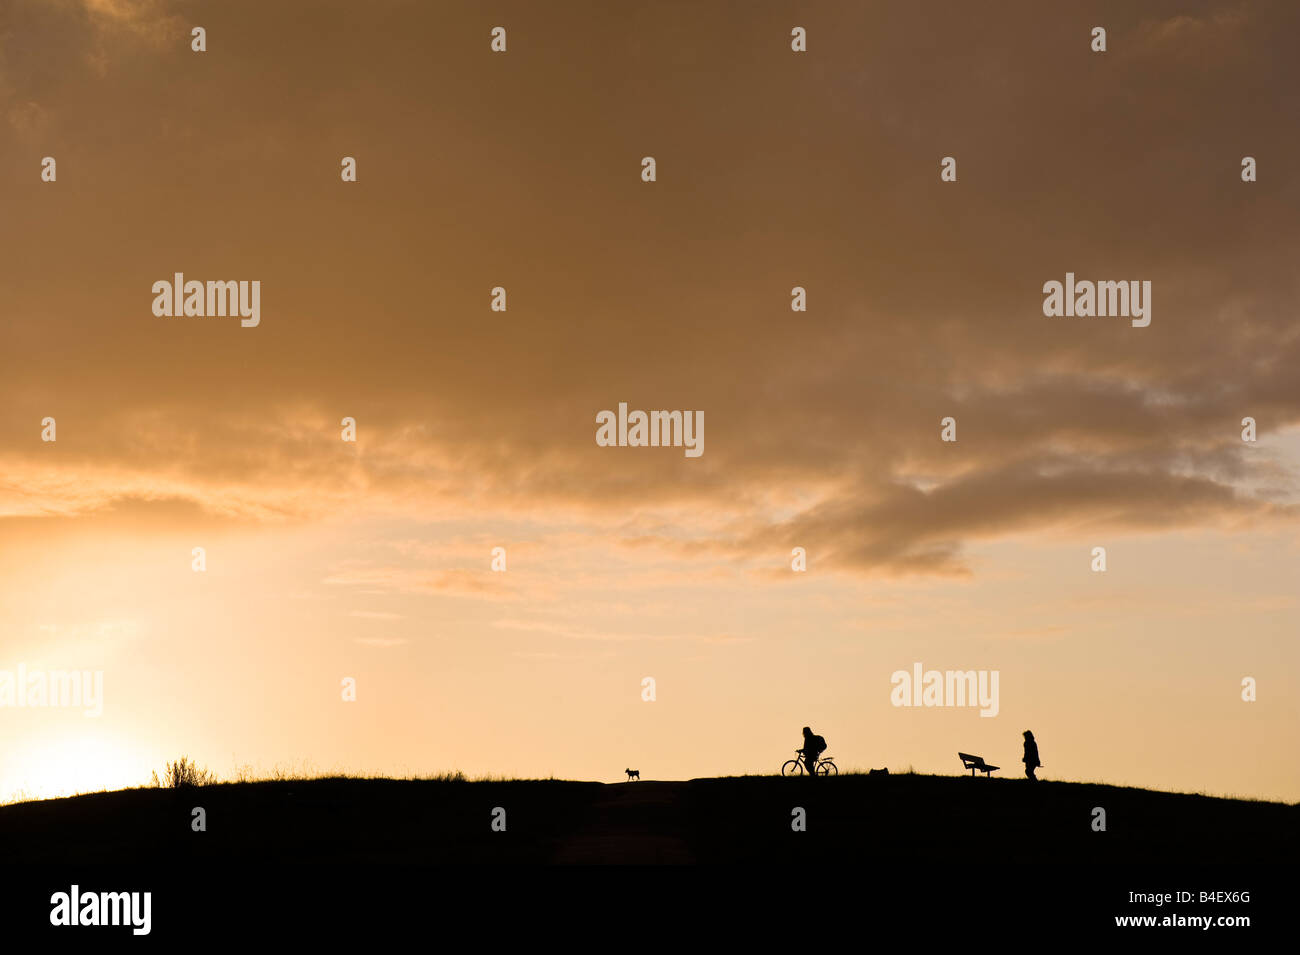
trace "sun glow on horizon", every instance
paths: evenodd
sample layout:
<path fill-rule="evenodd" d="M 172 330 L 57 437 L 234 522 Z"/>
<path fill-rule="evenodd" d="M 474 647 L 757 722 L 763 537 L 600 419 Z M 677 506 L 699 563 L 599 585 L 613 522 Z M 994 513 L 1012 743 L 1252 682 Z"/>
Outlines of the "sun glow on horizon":
<path fill-rule="evenodd" d="M 0 794 L 0 803 L 65 797 L 94 792 L 143 786 L 149 782 L 148 769 L 141 771 L 148 763 L 139 750 L 115 733 L 92 729 L 84 733 L 60 732 L 41 737 L 24 739 L 10 755 L 6 774 L 8 786 Z"/>

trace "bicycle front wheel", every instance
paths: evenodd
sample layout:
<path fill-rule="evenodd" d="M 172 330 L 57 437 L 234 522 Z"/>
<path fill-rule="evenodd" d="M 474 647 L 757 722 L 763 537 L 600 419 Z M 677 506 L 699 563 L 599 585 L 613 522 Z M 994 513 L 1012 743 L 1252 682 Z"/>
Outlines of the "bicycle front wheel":
<path fill-rule="evenodd" d="M 792 759 L 785 762 L 782 767 L 782 776 L 800 775 L 805 771 L 801 760 Z"/>
<path fill-rule="evenodd" d="M 817 766 L 817 775 L 838 775 L 838 770 L 835 764 L 829 760 L 822 760 Z"/>

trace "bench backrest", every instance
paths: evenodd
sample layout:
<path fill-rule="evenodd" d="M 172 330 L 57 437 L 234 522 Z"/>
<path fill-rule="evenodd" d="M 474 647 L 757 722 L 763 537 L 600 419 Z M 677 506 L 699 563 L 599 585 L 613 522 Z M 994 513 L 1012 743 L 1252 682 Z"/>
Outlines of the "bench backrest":
<path fill-rule="evenodd" d="M 959 757 L 963 762 L 964 768 L 982 768 L 986 765 L 982 757 L 974 755 L 958 752 Z"/>

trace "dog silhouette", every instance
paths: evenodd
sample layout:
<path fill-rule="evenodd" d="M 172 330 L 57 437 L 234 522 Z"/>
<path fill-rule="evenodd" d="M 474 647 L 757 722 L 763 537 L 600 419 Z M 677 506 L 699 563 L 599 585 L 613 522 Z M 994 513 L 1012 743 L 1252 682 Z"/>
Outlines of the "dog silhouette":
<path fill-rule="evenodd" d="M 639 770 L 625 769 L 625 773 L 627 774 L 629 781 L 634 779 L 638 780 L 640 779 Z"/>

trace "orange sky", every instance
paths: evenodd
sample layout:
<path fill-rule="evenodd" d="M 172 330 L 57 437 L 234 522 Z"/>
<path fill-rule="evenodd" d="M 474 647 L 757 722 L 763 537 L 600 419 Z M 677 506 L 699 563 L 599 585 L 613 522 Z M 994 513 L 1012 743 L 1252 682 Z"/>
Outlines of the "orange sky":
<path fill-rule="evenodd" d="M 956 773 L 959 748 L 1018 772 L 1021 731 L 1034 729 L 1048 777 L 1300 799 L 1296 573 L 1300 426 L 1296 107 L 1298 10 L 1284 3 L 1004 4 L 996 14 L 955 4 L 719 3 L 470 5 L 19 0 L 0 16 L 0 668 L 102 669 L 105 713 L 0 707 L 0 797 L 135 783 L 183 752 L 227 775 L 237 766 L 615 778 L 629 765 L 650 779 L 776 770 L 811 723 L 841 765 Z M 1044 317 L 1041 287 L 1066 275 L 1153 282 L 1153 322 Z M 619 405 L 705 412 L 705 452 L 596 446 L 595 415 Z M 1000 671 L 1000 710 L 892 707 L 890 674 L 913 666 Z M 260 280 L 261 320 L 155 317 L 151 285 L 180 271 L 197 280 Z M 357 157 L 359 182 L 340 182 L 341 157 Z M 958 182 L 939 182 L 941 157 L 957 157 Z M 1259 159 L 1259 182 L 1240 182 L 1244 155 Z M 508 28 L 508 53 L 488 50 L 495 25 Z M 808 53 L 789 51 L 794 25 L 808 29 Z M 1094 25 L 1108 28 L 1108 52 L 1089 51 Z M 958 419 L 957 443 L 938 440 L 944 415 Z M 808 288 L 808 312 L 790 312 L 793 286 Z M 1089 571 L 1092 547 L 1107 547 L 1107 573 Z M 792 547 L 808 549 L 808 573 L 790 571 Z M 208 52 L 189 50 L 193 25 L 206 27 Z M 357 419 L 356 445 L 339 440 L 342 417 Z M 358 702 L 340 701 L 342 677 L 357 678 Z M 508 311 L 489 310 L 492 287 L 508 289 Z M 1245 415 L 1258 420 L 1259 442 L 1241 442 Z M 39 180 L 43 156 L 57 159 L 57 182 Z M 640 181 L 645 155 L 657 158 L 658 181 Z M 1240 700 L 1244 676 L 1258 680 L 1258 701 Z M 57 419 L 57 442 L 41 442 L 43 417 Z M 207 572 L 190 570 L 194 546 L 207 549 Z M 488 569 L 496 546 L 507 549 L 507 572 Z M 641 701 L 642 677 L 657 679 L 657 701 Z"/>

